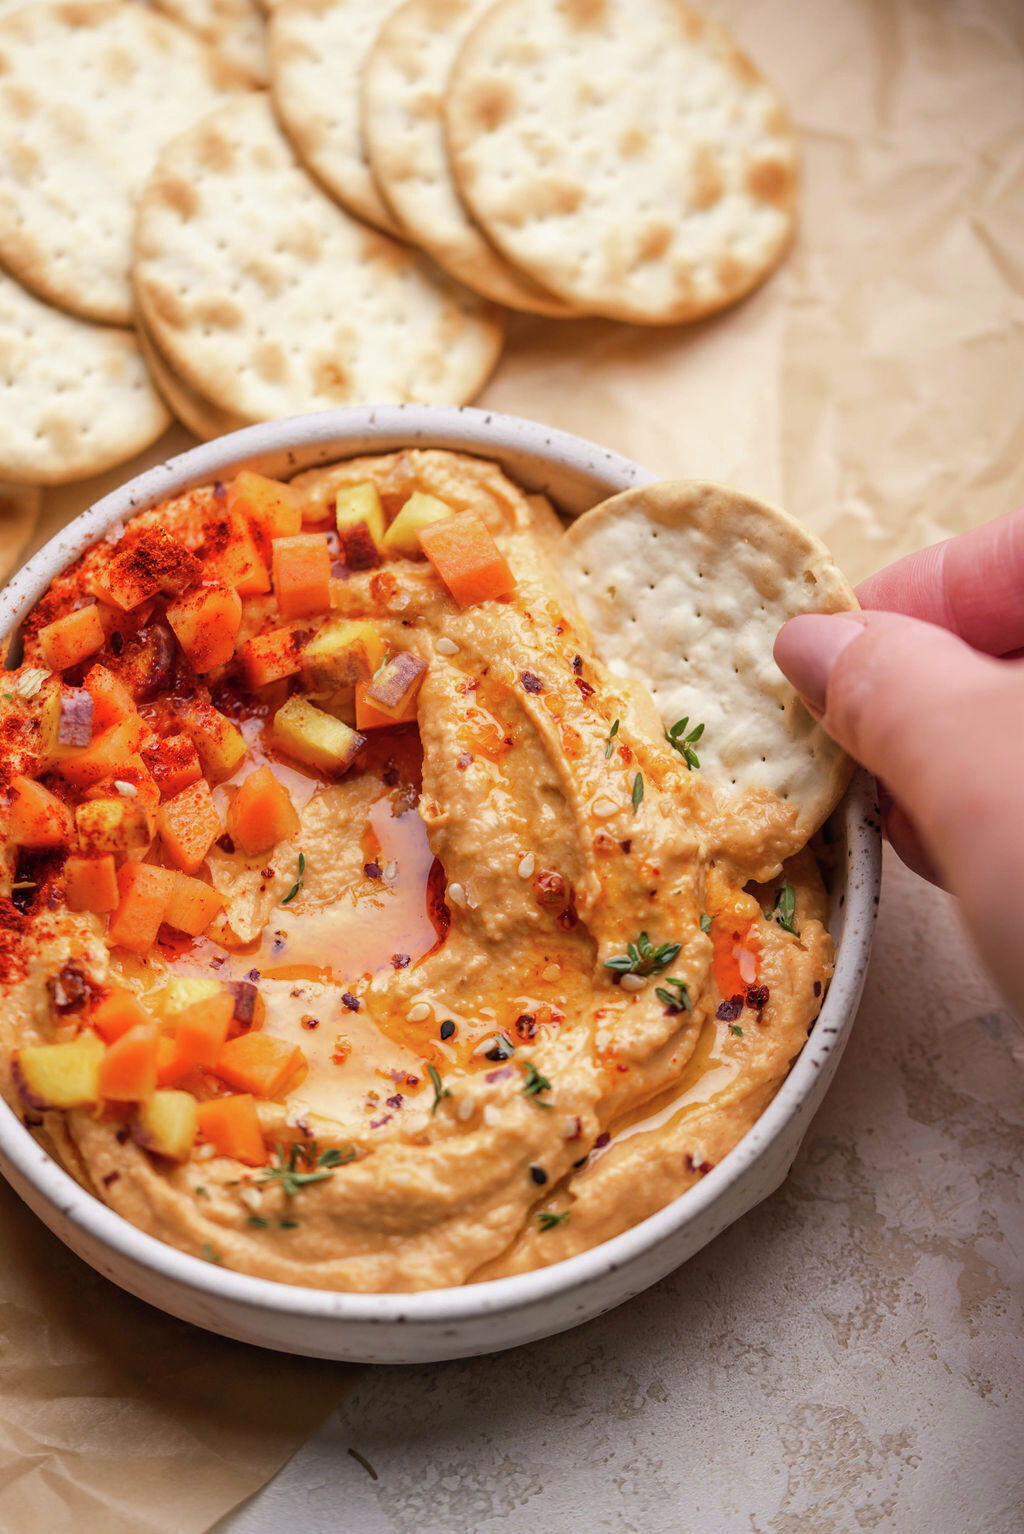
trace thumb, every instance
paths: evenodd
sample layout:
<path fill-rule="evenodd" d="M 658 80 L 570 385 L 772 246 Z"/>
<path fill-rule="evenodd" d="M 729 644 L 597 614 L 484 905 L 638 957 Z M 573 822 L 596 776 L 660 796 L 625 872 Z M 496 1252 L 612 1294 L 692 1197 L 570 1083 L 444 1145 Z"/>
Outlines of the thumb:
<path fill-rule="evenodd" d="M 996 958 L 997 933 L 1019 949 L 1022 910 L 1006 910 L 1006 891 L 1018 889 L 1024 858 L 1024 813 L 1018 798 L 1024 738 L 1024 662 L 995 660 L 979 653 L 944 629 L 901 615 L 876 611 L 834 615 L 805 614 L 789 621 L 777 635 L 775 660 L 830 735 L 884 783 L 912 818 L 929 857 L 945 883 L 962 901 L 967 919 L 987 958 L 1006 983 L 1006 949 Z M 1013 977 L 1012 991 L 1024 985 L 1024 960 Z"/>

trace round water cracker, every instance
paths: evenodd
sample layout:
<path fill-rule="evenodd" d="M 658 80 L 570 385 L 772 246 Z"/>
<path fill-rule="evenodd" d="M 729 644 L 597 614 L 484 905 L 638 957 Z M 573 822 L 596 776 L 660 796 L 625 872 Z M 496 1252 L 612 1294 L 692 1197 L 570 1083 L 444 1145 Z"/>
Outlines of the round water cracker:
<path fill-rule="evenodd" d="M 509 307 L 555 317 L 567 317 L 579 313 L 510 265 L 488 241 L 469 216 L 456 191 L 449 164 L 443 124 L 443 105 L 449 75 L 464 38 L 494 0 L 409 0 L 386 20 L 365 64 L 363 76 L 363 135 L 374 177 L 407 233 L 451 274 L 485 296 Z"/>
<path fill-rule="evenodd" d="M 91 324 L 45 304 L 0 272 L 0 475 L 35 484 L 52 485 L 92 475 L 134 456 L 157 438 L 171 420 L 152 385 L 132 332 Z"/>
<path fill-rule="evenodd" d="M 213 56 L 199 40 L 164 17 L 118 0 L 92 0 L 88 3 L 30 5 L 0 20 L 0 257 L 16 277 L 48 301 L 100 322 L 129 325 L 132 317 L 129 267 L 136 198 L 163 142 L 222 100 Z"/>
<path fill-rule="evenodd" d="M 390 401 L 464 403 L 479 390 L 499 356 L 503 331 L 501 311 L 455 284 L 410 247 L 396 243 L 352 217 L 324 194 L 301 165 L 278 127 L 266 95 L 239 96 L 168 146 L 140 197 L 134 286 L 148 332 L 173 371 L 218 409 L 255 421 L 342 404 Z"/>
<path fill-rule="evenodd" d="M 257 0 L 154 0 L 156 7 L 205 40 L 227 64 L 253 83 L 263 86 L 269 83 L 269 66 L 265 14 Z"/>
<path fill-rule="evenodd" d="M 34 531 L 38 521 L 42 498 L 41 492 L 38 487 L 0 480 L 0 585 L 4 582 L 17 566 L 20 557 Z"/>
<path fill-rule="evenodd" d="M 470 34 L 450 78 L 447 111 L 448 146 L 458 190 L 480 225 L 509 260 L 578 308 L 640 323 L 661 324 L 693 319 L 735 301 L 762 280 L 782 256 L 791 238 L 795 210 L 796 146 L 778 95 L 739 51 L 729 33 L 690 10 L 681 0 L 499 0 Z"/>
<path fill-rule="evenodd" d="M 780 625 L 799 613 L 857 610 L 857 599 L 824 545 L 788 514 L 731 489 L 697 481 L 676 481 L 630 489 L 584 514 L 567 531 L 558 550 L 558 567 L 593 631 L 598 651 L 614 673 L 646 681 L 666 729 L 682 718 L 706 727 L 696 746 L 703 775 L 723 794 L 740 798 L 766 790 L 796 810 L 793 852 L 823 823 L 843 793 L 853 769 L 850 760 L 811 717 L 773 660 L 773 644 Z"/>
<path fill-rule="evenodd" d="M 342 204 L 380 229 L 395 235 L 401 233 L 373 178 L 363 141 L 360 104 L 361 79 L 364 63 L 383 22 L 394 6 L 386 0 L 275 0 L 270 10 L 270 51 L 273 97 L 278 116 L 303 159 Z"/>
<path fill-rule="evenodd" d="M 219 408 L 210 402 L 197 390 L 176 374 L 159 351 L 142 322 L 136 319 L 136 334 L 142 354 L 156 388 L 170 410 L 185 427 L 201 440 L 211 440 L 230 433 L 252 423 Z"/>

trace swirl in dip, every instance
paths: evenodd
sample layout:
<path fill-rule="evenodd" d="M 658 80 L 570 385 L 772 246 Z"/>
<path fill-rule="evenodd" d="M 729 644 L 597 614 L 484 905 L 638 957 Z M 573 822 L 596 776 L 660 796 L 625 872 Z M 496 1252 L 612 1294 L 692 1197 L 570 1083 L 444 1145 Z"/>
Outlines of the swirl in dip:
<path fill-rule="evenodd" d="M 55 579 L 23 627 L 24 655 L 0 695 L 2 1091 L 63 1166 L 133 1224 L 195 1255 L 288 1284 L 361 1291 L 416 1290 L 470 1282 L 549 1264 L 616 1234 L 673 1199 L 726 1155 L 770 1101 L 805 1040 L 832 969 L 824 886 L 809 848 L 785 860 L 792 812 L 769 797 L 742 810 L 720 798 L 665 733 L 644 690 L 603 667 L 555 572 L 559 525 L 546 501 L 524 494 L 491 463 L 439 451 L 411 451 L 314 470 L 285 486 L 246 472 L 146 511 Z"/>

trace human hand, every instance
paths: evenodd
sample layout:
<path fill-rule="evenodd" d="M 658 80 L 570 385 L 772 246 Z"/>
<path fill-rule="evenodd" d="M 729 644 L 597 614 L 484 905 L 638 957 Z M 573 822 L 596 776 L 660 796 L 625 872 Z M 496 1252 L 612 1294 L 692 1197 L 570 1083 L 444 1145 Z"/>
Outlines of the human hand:
<path fill-rule="evenodd" d="M 906 557 L 862 583 L 857 592 L 865 612 L 799 616 L 782 627 L 775 645 L 776 661 L 829 734 L 878 777 L 884 828 L 891 843 L 907 865 L 956 894 L 978 949 L 1011 998 L 1024 1007 L 1024 658 L 1024 546 L 1024 508 L 969 533 Z"/>

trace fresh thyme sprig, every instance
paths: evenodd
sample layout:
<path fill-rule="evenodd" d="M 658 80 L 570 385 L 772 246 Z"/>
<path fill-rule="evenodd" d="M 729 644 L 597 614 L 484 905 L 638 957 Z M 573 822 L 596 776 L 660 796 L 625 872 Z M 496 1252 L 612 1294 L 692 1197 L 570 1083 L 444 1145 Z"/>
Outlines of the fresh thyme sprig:
<path fill-rule="evenodd" d="M 605 760 L 610 760 L 615 748 L 614 741 L 619 731 L 620 721 L 617 717 L 613 722 L 606 740 Z"/>
<path fill-rule="evenodd" d="M 538 1106 L 549 1110 L 553 1105 L 541 1100 L 538 1094 L 550 1090 L 552 1085 L 549 1079 L 544 1076 L 531 1061 L 527 1063 L 526 1076 L 522 1090 L 524 1095 L 528 1097 Z"/>
<path fill-rule="evenodd" d="M 435 1114 L 442 1100 L 452 1096 L 450 1089 L 444 1088 L 439 1072 L 433 1064 L 428 1064 L 427 1072 L 434 1090 L 435 1095 L 431 1110 L 431 1115 Z"/>
<path fill-rule="evenodd" d="M 666 985 L 657 987 L 655 991 L 656 996 L 673 1012 L 692 1012 L 692 1002 L 686 982 L 675 977 L 666 977 Z M 666 987 L 675 987 L 675 994 Z"/>
<path fill-rule="evenodd" d="M 694 747 L 695 743 L 700 740 L 706 726 L 702 722 L 687 733 L 690 716 L 686 716 L 664 731 L 666 740 L 685 760 L 688 770 L 692 770 L 700 767 L 700 762 Z"/>
<path fill-rule="evenodd" d="M 644 781 L 641 773 L 637 772 L 634 781 L 631 795 L 634 814 L 638 812 L 639 808 L 644 796 Z"/>
<path fill-rule="evenodd" d="M 794 936 L 799 936 L 793 922 L 795 911 L 795 893 L 788 880 L 784 880 L 781 888 L 776 891 L 775 898 L 771 913 L 767 913 L 767 919 L 774 919 L 779 926 Z"/>
<path fill-rule="evenodd" d="M 300 851 L 298 861 L 298 879 L 280 903 L 282 905 L 287 905 L 298 895 L 303 884 L 306 865 L 304 854 Z"/>
<path fill-rule="evenodd" d="M 570 1216 L 570 1211 L 558 1212 L 543 1210 L 538 1212 L 537 1216 L 540 1226 L 541 1232 L 546 1232 L 552 1230 L 562 1223 L 568 1221 Z"/>
<path fill-rule="evenodd" d="M 305 1186 L 328 1179 L 335 1169 L 354 1160 L 357 1153 L 353 1147 L 330 1148 L 318 1154 L 317 1141 L 313 1140 L 306 1144 L 294 1143 L 287 1158 L 281 1145 L 274 1145 L 278 1158 L 277 1164 L 267 1168 L 257 1182 L 264 1184 L 276 1183 L 289 1198 Z"/>
<path fill-rule="evenodd" d="M 678 943 L 664 943 L 655 948 L 651 943 L 646 931 L 641 931 L 635 943 L 628 943 L 626 954 L 614 956 L 605 962 L 603 966 L 622 974 L 649 975 L 667 968 L 680 953 L 682 945 Z"/>

